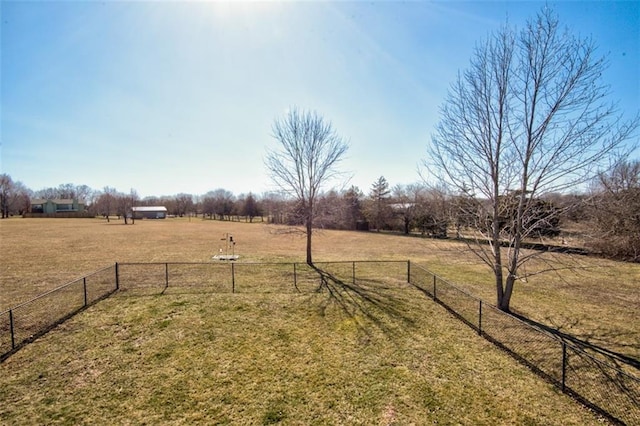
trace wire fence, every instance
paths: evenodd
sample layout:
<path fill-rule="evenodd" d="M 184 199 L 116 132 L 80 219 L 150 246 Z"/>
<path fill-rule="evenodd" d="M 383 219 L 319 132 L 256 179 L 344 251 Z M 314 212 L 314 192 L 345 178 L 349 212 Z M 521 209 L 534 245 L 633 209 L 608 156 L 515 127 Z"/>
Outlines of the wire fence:
<path fill-rule="evenodd" d="M 80 311 L 117 291 L 138 295 L 193 292 L 238 293 L 306 293 L 319 290 L 327 273 L 345 283 L 356 285 L 381 285 L 393 282 L 408 282 L 448 310 L 484 337 L 498 346 L 567 393 L 614 421 L 629 424 L 640 424 L 640 379 L 619 368 L 614 358 L 602 355 L 597 357 L 549 332 L 538 328 L 501 311 L 451 284 L 425 269 L 407 261 L 347 261 L 343 262 L 323 262 L 310 266 L 305 263 L 237 263 L 233 262 L 207 263 L 118 263 L 66 284 L 0 314 L 0 361 L 20 348 Z"/>
<path fill-rule="evenodd" d="M 406 276 L 407 261 L 360 261 L 356 262 L 330 262 L 316 263 L 313 268 L 305 263 L 239 263 L 231 262 L 187 263 L 118 263 L 61 286 L 6 311 L 0 313 L 0 362 L 21 347 L 37 338 L 80 311 L 117 291 L 137 295 L 171 293 L 202 293 L 206 292 L 227 293 L 285 293 L 308 292 L 318 290 L 322 284 L 322 276 L 317 272 L 320 268 L 345 282 L 368 281 L 395 274 L 395 278 Z"/>
<path fill-rule="evenodd" d="M 56 288 L 22 304 L 0 313 L 0 360 L 3 360 L 18 349 L 28 343 L 41 336 L 54 327 L 87 307 L 108 296 L 117 290 L 116 265 L 105 268 Z"/>
<path fill-rule="evenodd" d="M 409 282 L 471 327 L 488 340 L 500 347 L 565 392 L 571 395 L 586 405 L 617 423 L 633 425 L 640 425 L 640 378 L 634 376 L 617 365 L 617 360 L 612 357 L 588 353 L 585 349 L 563 340 L 559 336 L 538 328 L 492 306 L 458 288 L 420 266 L 410 264 Z"/>
<path fill-rule="evenodd" d="M 389 279 L 400 279 L 407 280 L 407 261 L 345 261 L 343 262 L 316 262 L 313 267 L 305 263 L 242 263 L 230 262 L 208 263 L 169 262 L 149 263 L 117 263 L 116 270 L 119 291 L 137 294 L 179 293 L 193 292 L 232 293 L 286 293 L 309 292 L 318 290 L 322 284 L 322 277 L 318 270 L 330 273 L 336 278 L 348 283 Z"/>

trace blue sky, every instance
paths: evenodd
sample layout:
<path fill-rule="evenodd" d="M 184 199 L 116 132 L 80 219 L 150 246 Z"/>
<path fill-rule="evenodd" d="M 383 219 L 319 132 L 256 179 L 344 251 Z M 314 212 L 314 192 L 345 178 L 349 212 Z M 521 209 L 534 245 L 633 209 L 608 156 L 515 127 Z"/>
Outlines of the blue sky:
<path fill-rule="evenodd" d="M 140 196 L 169 195 L 185 192 L 197 195 L 222 187 L 237 194 L 273 190 L 263 162 L 267 147 L 276 147 L 270 126 L 292 106 L 314 110 L 326 117 L 351 146 L 341 168 L 351 176 L 350 183 L 368 193 L 372 183 L 382 174 L 392 185 L 419 182 L 418 168 L 439 117 L 437 111 L 458 71 L 467 67 L 474 46 L 508 19 L 519 27 L 545 3 L 511 1 L 475 2 L 213 2 L 105 1 L 1 1 L 1 122 L 0 171 L 36 190 L 65 183 L 84 184 L 99 190 L 108 185 L 126 193 L 133 188 Z M 602 55 L 608 55 L 610 66 L 603 78 L 629 118 L 640 109 L 640 1 L 627 2 L 548 2 L 573 32 L 594 38 Z"/>

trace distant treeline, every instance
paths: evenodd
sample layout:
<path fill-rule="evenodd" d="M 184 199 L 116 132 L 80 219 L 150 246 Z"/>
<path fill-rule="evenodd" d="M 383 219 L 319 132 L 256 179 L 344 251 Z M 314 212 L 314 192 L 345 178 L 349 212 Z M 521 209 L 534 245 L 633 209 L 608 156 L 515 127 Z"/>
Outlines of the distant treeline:
<path fill-rule="evenodd" d="M 383 176 L 374 182 L 367 194 L 354 185 L 345 190 L 329 190 L 321 194 L 315 205 L 314 228 L 353 230 L 392 231 L 408 234 L 413 233 L 439 238 L 453 237 L 466 238 L 487 226 L 487 218 L 477 212 L 487 210 L 482 200 L 464 197 L 418 183 L 391 187 Z M 621 164 L 608 174 L 598 176 L 590 190 L 583 193 L 565 194 L 552 193 L 534 201 L 536 206 L 527 218 L 519 218 L 534 230 L 540 241 L 553 236 L 562 245 L 571 245 L 571 241 L 581 240 L 580 248 L 613 258 L 640 262 L 640 161 Z M 139 197 L 134 189 L 126 194 L 108 186 L 98 191 L 85 185 L 66 184 L 34 191 L 4 173 L 0 178 L 0 209 L 3 217 L 29 215 L 32 199 L 77 199 L 84 203 L 86 212 L 91 216 L 111 216 L 126 217 L 132 206 L 165 206 L 170 216 L 199 216 L 210 219 L 253 222 L 258 221 L 296 226 L 303 224 L 302 207 L 285 193 L 270 192 L 258 195 L 251 193 L 236 195 L 226 189 L 218 189 L 199 195 L 182 193 L 168 196 Z M 507 194 L 501 201 L 501 229 L 507 239 L 514 209 Z"/>

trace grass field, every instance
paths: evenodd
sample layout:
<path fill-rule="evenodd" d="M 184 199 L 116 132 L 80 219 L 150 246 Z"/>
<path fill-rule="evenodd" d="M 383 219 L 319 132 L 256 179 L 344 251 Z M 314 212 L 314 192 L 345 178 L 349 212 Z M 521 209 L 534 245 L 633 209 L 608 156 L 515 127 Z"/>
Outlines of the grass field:
<path fill-rule="evenodd" d="M 0 423 L 15 424 L 176 423 L 325 424 L 596 424 L 597 418 L 478 337 L 442 309 L 408 287 L 392 290 L 376 287 L 376 297 L 368 298 L 341 289 L 330 298 L 328 292 L 304 295 L 175 295 L 149 298 L 118 295 L 97 304 L 26 347 L 0 365 Z M 304 239 L 275 226 L 190 219 L 136 222 L 134 226 L 98 220 L 13 219 L 0 221 L 2 247 L 0 309 L 7 308 L 72 279 L 116 262 L 185 261 L 208 262 L 223 244 L 224 233 L 233 233 L 240 261 L 304 261 Z M 640 266 L 576 256 L 545 255 L 546 263 L 531 264 L 530 271 L 553 263 L 580 267 L 519 282 L 513 301 L 514 310 L 634 358 L 640 357 L 639 307 Z M 493 297 L 491 275 L 459 242 L 369 233 L 322 231 L 314 237 L 314 260 L 413 260 L 492 303 Z"/>
<path fill-rule="evenodd" d="M 7 424 L 305 424 L 389 425 L 394 424 L 461 424 L 578 425 L 599 424 L 597 417 L 525 369 L 408 286 L 399 290 L 398 285 L 363 289 L 367 297 L 335 287 L 333 298 L 327 292 L 298 295 L 228 295 L 115 296 L 97 304 L 26 347 L 0 365 L 0 422 Z"/>
<path fill-rule="evenodd" d="M 224 233 L 232 233 L 241 262 L 276 261 L 304 261 L 305 240 L 300 235 L 287 233 L 285 228 L 257 223 L 220 222 L 193 218 L 172 219 L 157 221 L 137 221 L 135 225 L 124 226 L 121 221 L 106 222 L 100 219 L 15 219 L 0 221 L 0 236 L 2 255 L 0 262 L 0 311 L 25 301 L 57 286 L 115 262 L 191 261 L 206 262 L 223 246 Z M 545 269 L 551 264 L 561 268 L 556 272 L 541 274 L 517 283 L 512 302 L 512 309 L 530 318 L 632 358 L 640 358 L 640 265 L 617 262 L 576 255 L 546 255 L 526 268 L 528 272 Z M 460 242 L 372 233 L 321 231 L 314 238 L 314 260 L 319 261 L 362 260 L 412 260 L 490 303 L 495 303 L 495 292 L 491 272 Z"/>

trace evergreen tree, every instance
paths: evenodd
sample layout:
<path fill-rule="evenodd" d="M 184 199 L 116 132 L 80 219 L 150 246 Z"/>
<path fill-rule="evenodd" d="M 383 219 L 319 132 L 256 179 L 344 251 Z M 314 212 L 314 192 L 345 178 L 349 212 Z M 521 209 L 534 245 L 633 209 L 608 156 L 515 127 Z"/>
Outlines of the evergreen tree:
<path fill-rule="evenodd" d="M 381 175 L 373 184 L 370 192 L 366 214 L 369 221 L 378 232 L 387 226 L 392 216 L 392 211 L 389 200 L 391 191 L 390 192 L 388 181 Z"/>

